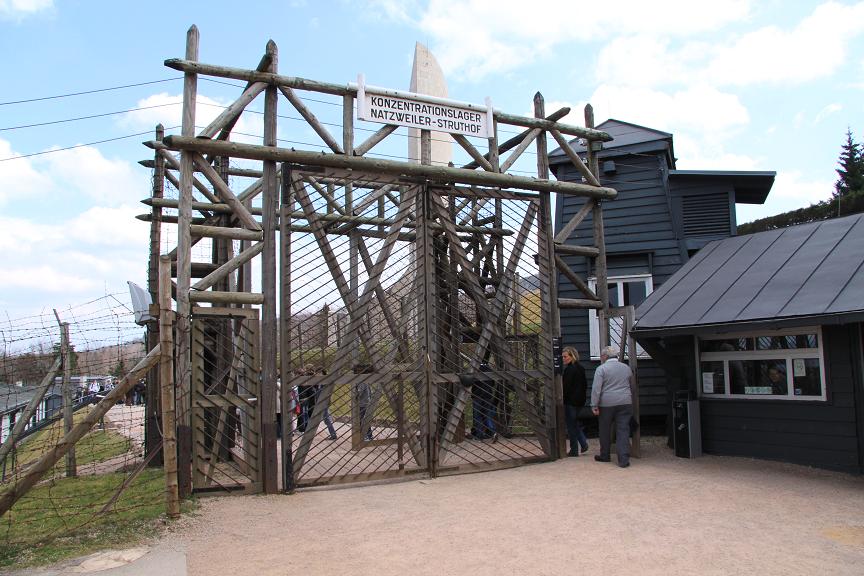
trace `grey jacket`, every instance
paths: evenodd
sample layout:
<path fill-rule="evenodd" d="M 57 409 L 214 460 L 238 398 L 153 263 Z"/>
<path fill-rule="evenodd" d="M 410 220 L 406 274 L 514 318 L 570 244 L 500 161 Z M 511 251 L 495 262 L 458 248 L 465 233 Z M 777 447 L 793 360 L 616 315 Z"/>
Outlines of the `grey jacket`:
<path fill-rule="evenodd" d="M 591 397 L 591 406 L 596 407 L 627 405 L 632 403 L 630 383 L 632 378 L 632 373 L 629 367 L 615 358 L 609 358 L 606 362 L 599 366 L 594 374 Z"/>

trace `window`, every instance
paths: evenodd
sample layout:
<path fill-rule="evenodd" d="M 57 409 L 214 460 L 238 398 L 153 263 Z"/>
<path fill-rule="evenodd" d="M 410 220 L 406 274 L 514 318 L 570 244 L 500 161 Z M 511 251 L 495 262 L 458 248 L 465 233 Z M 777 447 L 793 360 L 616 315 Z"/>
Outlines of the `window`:
<path fill-rule="evenodd" d="M 634 275 L 630 276 L 609 277 L 607 282 L 609 295 L 609 304 L 611 308 L 630 305 L 636 307 L 643 302 L 653 290 L 652 275 Z M 589 314 L 590 350 L 592 359 L 599 359 L 600 352 L 599 333 L 599 321 L 596 310 L 590 309 Z M 623 319 L 619 317 L 610 319 L 610 341 L 616 346 L 620 345 Z M 637 358 L 651 358 L 648 354 L 637 344 Z M 596 278 L 591 278 L 588 286 L 596 293 Z"/>
<path fill-rule="evenodd" d="M 719 397 L 765 399 L 811 400 L 826 400 L 821 331 L 817 328 L 801 328 L 764 334 L 709 337 L 698 339 L 699 378 L 701 395 L 705 397 Z"/>

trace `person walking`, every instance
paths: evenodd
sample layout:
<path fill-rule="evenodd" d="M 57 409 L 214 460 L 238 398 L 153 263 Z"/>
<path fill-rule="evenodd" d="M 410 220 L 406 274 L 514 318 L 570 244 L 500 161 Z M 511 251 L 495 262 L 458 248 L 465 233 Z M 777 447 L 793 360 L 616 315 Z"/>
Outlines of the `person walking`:
<path fill-rule="evenodd" d="M 564 409 L 565 413 L 565 420 L 570 448 L 567 456 L 577 457 L 582 453 L 587 452 L 589 447 L 588 441 L 578 417 L 580 412 L 586 401 L 587 382 L 584 368 L 579 362 L 579 353 L 572 347 L 565 347 L 562 352 L 562 358 L 564 365 L 562 376 Z"/>
<path fill-rule="evenodd" d="M 625 468 L 630 465 L 630 421 L 633 414 L 631 387 L 633 376 L 632 372 L 626 364 L 618 361 L 619 350 L 613 346 L 607 346 L 601 350 L 601 365 L 596 369 L 592 385 L 591 402 L 593 415 L 598 415 L 600 452 L 594 459 L 601 462 L 610 462 L 611 432 L 614 422 L 616 433 L 616 448 L 619 467 Z"/>

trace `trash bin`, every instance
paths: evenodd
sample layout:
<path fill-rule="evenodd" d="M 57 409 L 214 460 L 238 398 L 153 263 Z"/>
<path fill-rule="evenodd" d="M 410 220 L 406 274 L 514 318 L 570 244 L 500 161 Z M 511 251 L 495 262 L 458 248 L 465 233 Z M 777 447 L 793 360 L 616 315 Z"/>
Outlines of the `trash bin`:
<path fill-rule="evenodd" d="M 673 400 L 673 427 L 675 456 L 686 458 L 695 458 L 702 455 L 701 442 L 701 426 L 699 404 L 694 391 L 677 391 Z"/>

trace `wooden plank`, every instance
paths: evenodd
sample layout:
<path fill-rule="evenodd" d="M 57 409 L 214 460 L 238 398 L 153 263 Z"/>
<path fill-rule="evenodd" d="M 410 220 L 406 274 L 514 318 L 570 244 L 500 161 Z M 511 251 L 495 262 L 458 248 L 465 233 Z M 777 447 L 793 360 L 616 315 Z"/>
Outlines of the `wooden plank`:
<path fill-rule="evenodd" d="M 248 104 L 252 102 L 268 85 L 263 82 L 255 82 L 245 88 L 242 94 L 206 127 L 199 133 L 199 137 L 206 138 L 211 138 L 214 136 L 227 125 L 236 121 Z"/>
<path fill-rule="evenodd" d="M 586 199 L 583 205 L 580 209 L 557 234 L 554 239 L 555 244 L 561 244 L 565 243 L 572 233 L 592 210 L 593 208 L 593 204 L 590 199 Z"/>
<path fill-rule="evenodd" d="M 395 125 L 385 125 L 377 131 L 359 146 L 354 149 L 354 156 L 363 156 L 371 150 L 376 145 L 385 139 L 389 135 L 399 128 Z"/>
<path fill-rule="evenodd" d="M 529 178 L 506 174 L 468 170 L 443 166 L 434 166 L 376 159 L 310 152 L 229 142 L 222 142 L 175 135 L 166 137 L 164 142 L 172 149 L 183 150 L 192 150 L 202 153 L 256 160 L 267 160 L 337 168 L 422 177 L 441 182 L 475 184 L 497 187 L 554 192 L 605 199 L 617 197 L 617 193 L 613 188 L 591 186 L 586 184 Z"/>
<path fill-rule="evenodd" d="M 536 128 L 530 128 L 511 138 L 504 143 L 499 145 L 498 149 L 499 155 L 512 149 L 524 141 L 525 137 Z M 571 109 L 568 107 L 563 107 L 554 113 L 546 117 L 546 119 L 554 122 L 564 117 L 569 114 Z M 473 161 L 461 167 L 465 169 L 474 169 L 479 165 Z M 489 157 L 489 154 L 484 156 L 488 161 Z"/>
<path fill-rule="evenodd" d="M 222 201 L 231 206 L 232 212 L 245 227 L 251 230 L 261 230 L 261 227 L 257 221 L 249 212 L 233 193 L 225 182 L 200 153 L 192 154 L 192 160 L 194 164 L 214 187 Z"/>
<path fill-rule="evenodd" d="M 191 288 L 198 291 L 206 290 L 225 278 L 232 272 L 262 252 L 264 247 L 264 242 L 258 242 L 223 264 L 198 282 Z"/>
<path fill-rule="evenodd" d="M 462 134 L 451 134 L 454 141 L 455 141 L 466 151 L 467 151 L 477 164 L 485 170 L 491 172 L 496 171 L 493 166 Z"/>
<path fill-rule="evenodd" d="M 602 186 L 597 178 L 584 163 L 580 157 L 573 151 L 566 139 L 556 130 L 549 130 L 550 133 L 573 164 L 590 185 Z"/>
<path fill-rule="evenodd" d="M 219 226 L 197 225 L 193 223 L 190 227 L 190 233 L 194 236 L 200 237 L 255 241 L 261 241 L 263 237 L 263 232 L 259 231 L 237 228 L 231 228 Z"/>
<path fill-rule="evenodd" d="M 157 150 L 160 158 L 166 162 L 170 168 L 178 171 L 182 170 L 180 164 L 168 150 L 164 147 Z M 212 202 L 218 202 L 218 197 L 198 179 L 194 177 L 194 170 L 193 173 L 193 185 L 206 198 Z M 165 173 L 166 176 L 179 191 L 180 185 L 179 180 L 170 173 Z"/>
<path fill-rule="evenodd" d="M 501 165 L 501 171 L 506 172 L 528 147 L 543 131 L 539 128 L 535 128 L 528 131 L 523 139 L 516 148 Z"/>
<path fill-rule="evenodd" d="M 554 247 L 554 253 L 559 254 L 566 254 L 580 256 L 592 257 L 596 258 L 600 253 L 600 249 L 592 246 L 581 246 L 566 244 L 556 244 Z"/>
<path fill-rule="evenodd" d="M 283 94 L 325 143 L 335 153 L 342 154 L 343 150 L 326 128 L 320 123 L 315 115 L 308 108 L 296 94 L 291 87 L 285 86 L 279 86 L 279 89 Z"/>
<path fill-rule="evenodd" d="M 189 301 L 197 303 L 206 302 L 224 305 L 228 304 L 249 305 L 264 304 L 264 295 L 260 293 L 240 292 L 199 291 L 192 291 L 189 295 Z"/>
<path fill-rule="evenodd" d="M 595 293 L 590 290 L 589 286 L 585 284 L 559 256 L 555 255 L 555 262 L 558 270 L 566 276 L 574 286 L 578 289 L 590 300 L 599 300 Z"/>

